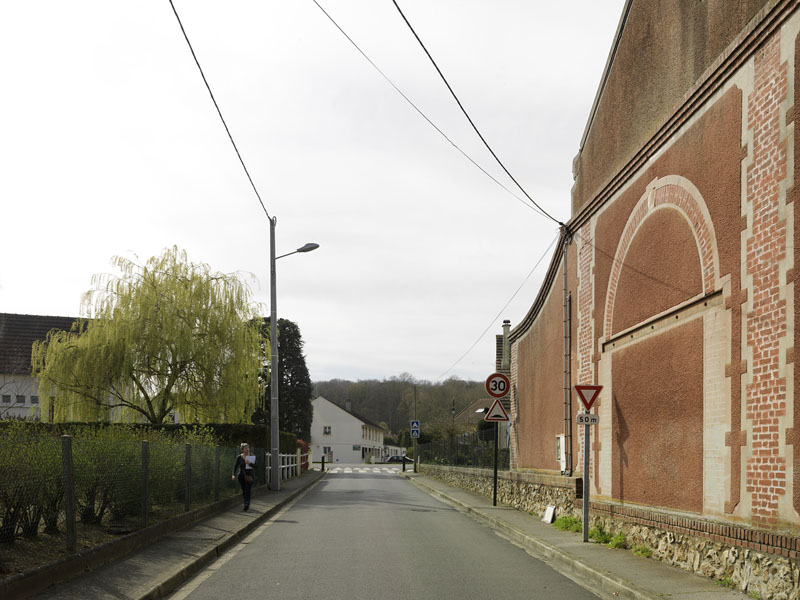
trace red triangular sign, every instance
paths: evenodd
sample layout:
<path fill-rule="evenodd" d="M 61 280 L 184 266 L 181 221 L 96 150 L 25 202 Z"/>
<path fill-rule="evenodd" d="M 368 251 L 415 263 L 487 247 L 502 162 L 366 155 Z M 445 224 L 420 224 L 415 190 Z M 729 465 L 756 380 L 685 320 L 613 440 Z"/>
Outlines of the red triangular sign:
<path fill-rule="evenodd" d="M 575 389 L 587 411 L 589 411 L 603 387 L 598 385 L 575 385 Z"/>
<path fill-rule="evenodd" d="M 486 414 L 483 421 L 490 421 L 494 422 L 505 421 L 509 421 L 508 415 L 500 400 L 501 399 L 496 399 L 494 403 L 490 409 Z"/>

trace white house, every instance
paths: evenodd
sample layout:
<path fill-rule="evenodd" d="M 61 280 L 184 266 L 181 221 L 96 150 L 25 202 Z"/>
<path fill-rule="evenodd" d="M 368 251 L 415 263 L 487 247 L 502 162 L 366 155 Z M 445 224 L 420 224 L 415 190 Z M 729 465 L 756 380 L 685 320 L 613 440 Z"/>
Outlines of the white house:
<path fill-rule="evenodd" d="M 352 411 L 349 400 L 345 409 L 320 396 L 313 400 L 313 420 L 311 428 L 311 446 L 314 457 L 325 455 L 326 461 L 344 463 L 380 462 L 383 457 L 383 437 L 385 432 L 383 428 L 362 416 Z"/>
<path fill-rule="evenodd" d="M 34 341 L 45 339 L 51 329 L 70 330 L 76 319 L 71 317 L 64 317 L 0 313 L 0 418 L 39 418 L 39 398 L 38 383 L 31 375 L 31 352 Z"/>

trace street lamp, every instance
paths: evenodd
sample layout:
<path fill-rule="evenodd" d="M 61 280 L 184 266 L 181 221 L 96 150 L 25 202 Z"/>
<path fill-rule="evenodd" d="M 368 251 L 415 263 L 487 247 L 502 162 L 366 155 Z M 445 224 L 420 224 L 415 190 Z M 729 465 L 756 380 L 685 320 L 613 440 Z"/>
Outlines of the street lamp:
<path fill-rule="evenodd" d="M 278 347 L 276 289 L 276 260 L 292 254 L 309 252 L 318 248 L 320 244 L 308 243 L 292 252 L 276 257 L 275 252 L 275 227 L 278 219 L 273 216 L 270 220 L 270 293 L 271 297 L 270 334 L 271 357 L 270 364 L 271 407 L 270 433 L 271 441 L 271 460 L 270 489 L 274 491 L 280 491 L 280 485 L 279 420 L 279 398 Z"/>

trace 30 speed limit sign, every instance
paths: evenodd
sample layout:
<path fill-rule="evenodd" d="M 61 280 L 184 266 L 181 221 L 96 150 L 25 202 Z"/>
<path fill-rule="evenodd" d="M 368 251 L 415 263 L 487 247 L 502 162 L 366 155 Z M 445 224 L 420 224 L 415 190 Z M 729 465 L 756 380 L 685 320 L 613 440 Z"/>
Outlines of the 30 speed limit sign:
<path fill-rule="evenodd" d="M 507 395 L 510 389 L 510 383 L 508 377 L 501 373 L 494 373 L 487 378 L 485 385 L 486 390 L 489 395 L 494 398 L 501 398 Z"/>

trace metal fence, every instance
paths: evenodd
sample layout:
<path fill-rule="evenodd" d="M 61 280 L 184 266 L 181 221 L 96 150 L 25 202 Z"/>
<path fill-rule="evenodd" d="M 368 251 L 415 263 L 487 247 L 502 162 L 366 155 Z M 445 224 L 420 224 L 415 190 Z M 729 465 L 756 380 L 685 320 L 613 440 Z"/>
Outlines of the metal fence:
<path fill-rule="evenodd" d="M 0 553 L 14 552 L 14 542 L 23 539 L 47 538 L 72 553 L 82 532 L 92 528 L 115 534 L 126 533 L 190 510 L 239 493 L 239 485 L 231 477 L 238 448 L 174 443 L 125 440 L 74 439 L 69 436 L 21 436 L 16 440 L 13 435 L 3 439 L 0 450 Z M 256 459 L 256 486 L 266 483 L 265 450 L 253 448 Z"/>
<path fill-rule="evenodd" d="M 492 468 L 494 464 L 494 433 L 491 429 L 483 432 L 465 433 L 445 439 L 418 445 L 417 451 L 421 463 L 448 465 L 479 468 Z M 498 451 L 498 469 L 509 470 L 509 450 L 501 447 Z"/>

